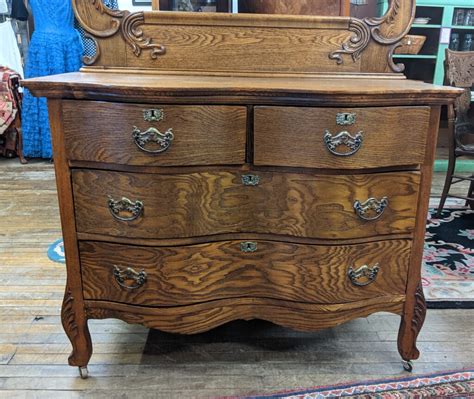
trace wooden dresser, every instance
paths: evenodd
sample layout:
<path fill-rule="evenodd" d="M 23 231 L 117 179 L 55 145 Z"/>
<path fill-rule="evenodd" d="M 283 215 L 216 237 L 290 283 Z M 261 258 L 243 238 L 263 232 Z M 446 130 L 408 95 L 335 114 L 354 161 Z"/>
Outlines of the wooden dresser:
<path fill-rule="evenodd" d="M 97 56 L 84 60 L 88 65 L 81 72 L 29 80 L 23 84 L 36 95 L 48 97 L 68 276 L 62 312 L 63 326 L 74 348 L 68 363 L 79 367 L 84 378 L 93 349 L 87 326 L 87 319 L 117 318 L 165 331 L 188 334 L 201 332 L 236 319 L 264 319 L 293 329 L 313 331 L 383 310 L 401 315 L 398 348 L 407 370 L 419 355 L 415 342 L 426 314 L 420 272 L 432 168 L 441 106 L 454 100 L 460 90 L 405 80 L 402 65 L 393 63 L 392 54 L 409 28 L 414 14 L 414 1 L 395 0 L 385 17 L 360 20 L 347 17 L 320 17 L 186 14 L 157 12 L 135 13 L 109 10 L 99 1 L 75 0 L 75 12 L 97 46 Z"/>

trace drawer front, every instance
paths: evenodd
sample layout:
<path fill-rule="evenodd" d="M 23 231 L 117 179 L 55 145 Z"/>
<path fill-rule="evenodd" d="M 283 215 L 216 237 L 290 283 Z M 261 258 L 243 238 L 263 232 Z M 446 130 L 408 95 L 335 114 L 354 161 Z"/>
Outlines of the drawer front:
<path fill-rule="evenodd" d="M 403 295 L 405 291 L 411 246 L 411 240 L 390 240 L 365 244 L 341 246 L 323 246 L 292 244 L 267 241 L 249 242 L 230 241 L 181 247 L 144 247 L 92 242 L 80 242 L 80 253 L 84 298 L 88 300 L 105 300 L 145 306 L 166 306 L 183 305 L 228 298 L 250 297 L 271 298 L 301 302 L 324 303 L 343 303 L 390 295 Z M 251 243 L 253 251 L 243 252 Z"/>
<path fill-rule="evenodd" d="M 245 160 L 247 114 L 246 107 L 216 106 L 182 106 L 166 105 L 162 106 L 82 101 L 63 101 L 64 132 L 67 158 L 71 160 L 110 163 L 115 164 L 161 166 L 230 164 L 243 164 Z"/>
<path fill-rule="evenodd" d="M 256 165 L 268 165 L 315 168 L 359 169 L 421 164 L 424 160 L 425 148 L 429 124 L 430 107 L 349 108 L 345 109 L 286 107 L 256 107 L 254 115 L 254 160 Z"/>
<path fill-rule="evenodd" d="M 262 233 L 326 239 L 355 238 L 401 233 L 411 233 L 414 227 L 420 177 L 418 172 L 400 172 L 363 175 L 320 175 L 287 173 L 222 171 L 181 174 L 147 174 L 84 170 L 75 170 L 73 174 L 73 186 L 78 232 L 137 238 L 179 238 L 231 233 Z"/>

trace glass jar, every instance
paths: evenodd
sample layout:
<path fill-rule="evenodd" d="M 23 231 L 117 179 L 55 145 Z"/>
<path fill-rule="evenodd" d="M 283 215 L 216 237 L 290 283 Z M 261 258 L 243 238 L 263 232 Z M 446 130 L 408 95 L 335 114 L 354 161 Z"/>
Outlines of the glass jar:
<path fill-rule="evenodd" d="M 470 9 L 472 10 L 466 10 L 464 20 L 464 25 L 467 26 L 473 26 L 474 24 L 474 10 Z"/>
<path fill-rule="evenodd" d="M 465 17 L 465 13 L 464 9 L 455 9 L 453 20 L 453 25 L 463 25 Z"/>
<path fill-rule="evenodd" d="M 451 50 L 458 51 L 460 46 L 460 37 L 458 33 L 452 33 L 450 38 L 449 49 Z"/>
<path fill-rule="evenodd" d="M 465 34 L 463 40 L 461 48 L 461 51 L 471 51 L 473 43 L 473 34 Z"/>

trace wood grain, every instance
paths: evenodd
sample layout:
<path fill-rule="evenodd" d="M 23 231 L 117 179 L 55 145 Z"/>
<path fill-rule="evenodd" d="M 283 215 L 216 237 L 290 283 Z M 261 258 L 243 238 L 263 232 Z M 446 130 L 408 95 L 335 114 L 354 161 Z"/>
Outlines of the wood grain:
<path fill-rule="evenodd" d="M 298 105 L 307 106 L 312 105 L 350 107 L 348 106 L 417 105 L 445 104 L 453 101 L 464 90 L 446 86 L 435 86 L 420 82 L 401 79 L 389 79 L 385 76 L 363 75 L 318 75 L 304 78 L 300 75 L 290 73 L 281 78 L 270 75 L 257 76 L 247 75 L 217 75 L 209 72 L 199 75 L 188 73 L 179 74 L 175 71 L 167 74 L 140 73 L 124 74 L 122 69 L 105 73 L 101 72 L 80 72 L 49 76 L 25 80 L 21 83 L 39 97 L 104 100 L 130 102 L 170 103 L 207 104 L 263 104 Z"/>
<path fill-rule="evenodd" d="M 137 238 L 180 238 L 231 233 L 256 233 L 332 239 L 356 238 L 413 232 L 420 175 L 416 172 L 374 174 L 370 175 L 338 176 L 259 172 L 260 184 L 254 188 L 242 184 L 242 175 L 231 171 L 163 175 L 84 170 L 73 170 L 74 200 L 78 232 Z M 109 196 L 117 200 L 126 197 L 132 201 L 141 200 L 144 205 L 144 215 L 134 222 L 120 222 L 112 217 L 107 204 Z M 372 197 L 379 199 L 385 196 L 389 199 L 389 205 L 380 219 L 372 222 L 361 220 L 354 212 L 353 205 L 356 200 L 363 202 Z"/>
<path fill-rule="evenodd" d="M 118 303 L 99 301 L 85 301 L 87 317 L 93 319 L 116 318 L 123 320 L 129 323 L 137 323 L 166 332 L 186 334 L 194 334 L 206 331 L 234 320 L 247 320 L 260 319 L 301 331 L 314 331 L 335 326 L 358 317 L 365 317 L 375 312 L 382 311 L 401 314 L 405 297 L 401 295 L 385 297 L 383 302 L 378 298 L 345 304 L 322 305 L 266 299 L 244 298 L 237 301 L 231 299 L 193 305 L 167 308 L 153 308 L 127 305 Z"/>
<path fill-rule="evenodd" d="M 254 107 L 255 121 L 254 132 L 255 152 L 254 159 L 256 165 L 272 165 L 298 167 L 348 169 L 360 169 L 423 163 L 426 143 L 430 111 L 430 107 L 345 108 L 274 107 Z M 324 142 L 325 131 L 329 131 L 333 137 L 344 131 L 349 132 L 353 137 L 360 132 L 363 138 L 363 142 L 359 150 L 351 156 L 338 156 L 330 153 Z M 341 126 L 336 124 L 337 113 L 351 113 L 356 115 L 356 123 L 350 126 Z M 345 146 L 339 146 L 336 151 L 343 152 Z"/>
<path fill-rule="evenodd" d="M 68 359 L 70 366 L 86 367 L 92 354 L 92 343 L 85 316 L 83 311 L 84 307 L 82 287 L 80 279 L 80 264 L 76 232 L 76 225 L 74 217 L 73 195 L 72 191 L 71 172 L 67 165 L 67 161 L 64 151 L 64 143 L 61 102 L 56 100 L 49 100 L 48 104 L 51 127 L 55 171 L 61 220 L 65 256 L 67 267 L 67 279 L 61 313 L 62 324 L 72 346 L 72 351 Z"/>
<path fill-rule="evenodd" d="M 84 297 L 89 300 L 105 300 L 145 306 L 168 306 L 185 305 L 222 299 L 251 297 L 280 299 L 300 302 L 323 303 L 347 303 L 378 297 L 383 302 L 383 296 L 404 295 L 411 248 L 411 241 L 392 240 L 367 244 L 339 246 L 310 246 L 267 241 L 257 241 L 257 251 L 253 253 L 243 253 L 240 248 L 241 241 L 229 241 L 191 246 L 158 248 L 129 246 L 104 243 L 80 242 L 80 253 Z M 137 271 L 145 270 L 148 279 L 140 289 L 128 290 L 119 286 L 113 276 L 114 265 L 124 269 L 130 267 Z M 365 287 L 354 286 L 347 275 L 349 267 L 356 269 L 364 265 L 372 266 L 380 264 L 380 270 L 375 281 Z"/>
<path fill-rule="evenodd" d="M 276 30 L 270 27 L 260 26 L 255 27 L 244 24 L 237 26 L 199 25 L 178 25 L 160 22 L 143 27 L 146 37 L 153 37 L 154 43 L 158 43 L 166 47 L 166 54 L 160 57 L 159 62 L 155 62 L 151 65 L 149 57 L 145 56 L 138 58 L 133 56 L 131 49 L 127 48 L 129 66 L 137 68 L 151 68 L 155 70 L 182 71 L 190 70 L 199 71 L 243 72 L 278 73 L 300 73 L 331 72 L 336 68 L 341 72 L 360 72 L 360 60 L 339 65 L 328 57 L 329 53 L 339 49 L 342 43 L 350 38 L 351 34 L 348 30 L 335 27 L 320 28 L 316 35 L 314 28 L 303 28 L 299 29 L 282 27 Z"/>
<path fill-rule="evenodd" d="M 426 312 L 426 306 L 423 291 L 421 272 L 425 239 L 426 227 L 426 222 L 425 218 L 429 208 L 429 202 L 434 159 L 435 157 L 437 137 L 441 111 L 441 107 L 432 107 L 430 115 L 430 124 L 429 135 L 432 139 L 431 143 L 426 152 L 424 163 L 421 168 L 422 172 L 422 177 L 419 195 L 416 222 L 416 233 L 413 244 L 413 253 L 409 270 L 409 277 L 407 287 L 407 300 L 404 308 L 404 312 L 399 329 L 398 340 L 398 346 L 399 352 L 403 359 L 408 360 L 417 359 L 420 355 L 416 342 L 424 321 Z"/>
<path fill-rule="evenodd" d="M 133 165 L 173 166 L 182 165 L 243 164 L 245 160 L 246 132 L 246 107 L 214 106 L 165 106 L 157 104 L 126 104 L 80 101 L 63 101 L 64 137 L 68 160 L 78 160 Z M 173 129 L 174 139 L 168 151 L 157 154 L 146 153 L 135 144 L 132 135 L 135 126 L 143 132 L 152 126 L 164 134 L 169 128 Z M 145 122 L 143 111 L 147 109 L 161 109 L 164 113 L 164 120 L 159 122 Z"/>

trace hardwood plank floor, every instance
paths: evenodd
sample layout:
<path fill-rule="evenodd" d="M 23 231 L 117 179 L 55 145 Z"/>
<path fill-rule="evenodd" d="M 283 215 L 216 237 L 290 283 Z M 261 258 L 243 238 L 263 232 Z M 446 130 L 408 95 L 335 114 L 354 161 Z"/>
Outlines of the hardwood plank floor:
<path fill-rule="evenodd" d="M 128 325 L 118 320 L 90 321 L 94 350 L 89 369 L 91 376 L 88 380 L 80 380 L 76 369 L 67 365 L 70 344 L 63 332 L 59 316 L 65 278 L 65 266 L 49 261 L 46 255 L 46 247 L 61 236 L 53 168 L 49 162 L 35 162 L 22 166 L 15 160 L 0 159 L 0 398 L 151 398 L 197 398 L 270 392 L 310 386 L 405 375 L 401 367 L 396 345 L 399 317 L 391 314 L 376 314 L 364 319 L 358 319 L 333 329 L 309 334 L 292 331 L 260 321 L 234 322 L 207 333 L 193 336 L 181 336 L 152 331 L 140 326 Z M 429 310 L 426 323 L 418 341 L 422 356 L 415 364 L 415 374 L 474 366 L 473 310 Z M 443 174 L 436 174 L 433 195 L 438 194 L 444 178 Z"/>

